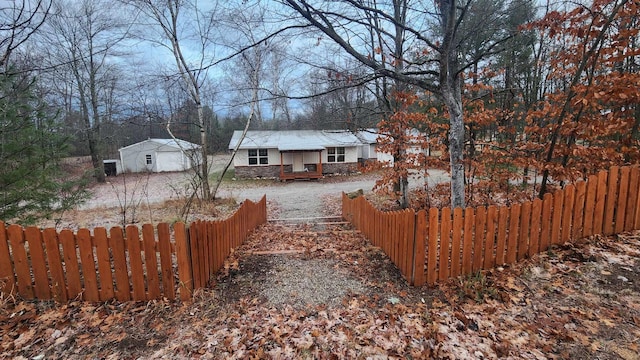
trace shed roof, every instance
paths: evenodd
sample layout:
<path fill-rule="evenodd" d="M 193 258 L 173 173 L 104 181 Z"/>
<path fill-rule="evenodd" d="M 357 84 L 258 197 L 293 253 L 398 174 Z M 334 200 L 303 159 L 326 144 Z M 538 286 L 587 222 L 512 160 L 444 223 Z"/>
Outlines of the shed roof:
<path fill-rule="evenodd" d="M 195 150 L 200 148 L 200 145 L 189 142 L 184 140 L 178 139 L 167 139 L 151 138 L 141 142 L 135 143 L 125 147 L 119 149 L 120 151 L 139 146 L 146 143 L 150 144 L 157 147 L 159 151 L 181 151 L 182 149 L 187 150 Z"/>
<path fill-rule="evenodd" d="M 280 151 L 305 151 L 322 150 L 328 147 L 348 147 L 361 145 L 362 143 L 354 134 L 346 130 L 288 130 L 284 131 L 248 131 L 241 144 L 240 149 L 274 148 Z M 229 144 L 229 149 L 235 148 L 242 134 L 242 131 L 235 131 Z"/>

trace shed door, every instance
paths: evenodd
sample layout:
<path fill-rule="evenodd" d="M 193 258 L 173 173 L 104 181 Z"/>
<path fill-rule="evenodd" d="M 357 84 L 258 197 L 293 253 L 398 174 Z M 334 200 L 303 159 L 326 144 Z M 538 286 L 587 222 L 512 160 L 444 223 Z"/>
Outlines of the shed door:
<path fill-rule="evenodd" d="M 293 156 L 293 163 L 292 168 L 293 172 L 300 172 L 304 171 L 303 153 L 294 153 Z"/>

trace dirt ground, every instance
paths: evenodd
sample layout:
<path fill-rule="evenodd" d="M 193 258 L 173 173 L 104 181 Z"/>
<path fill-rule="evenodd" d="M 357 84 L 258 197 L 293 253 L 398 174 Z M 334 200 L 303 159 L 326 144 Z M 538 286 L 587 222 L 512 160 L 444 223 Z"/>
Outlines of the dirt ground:
<path fill-rule="evenodd" d="M 380 250 L 371 246 L 359 232 L 343 224 L 318 225 L 276 221 L 259 227 L 242 247 L 236 248 L 213 284 L 196 292 L 192 302 L 157 301 L 134 303 L 36 302 L 4 297 L 0 303 L 0 358 L 31 359 L 182 359 L 186 358 L 221 359 L 622 359 L 640 359 L 640 232 L 608 237 L 593 237 L 580 244 L 559 246 L 512 266 L 486 271 L 433 286 L 411 287 L 403 280 L 398 270 Z M 192 216 L 224 216 L 234 210 L 237 199 L 256 199 L 267 193 L 271 219 L 339 215 L 339 191 L 369 190 L 376 178 L 367 174 L 349 178 L 337 177 L 314 182 L 286 183 L 238 180 L 223 188 L 235 201 L 225 200 Z M 98 188 L 93 208 L 79 209 L 65 221 L 74 226 L 104 223 L 112 217 L 118 223 L 118 206 L 109 209 L 100 197 L 110 198 L 109 185 Z M 165 199 L 140 205 L 139 221 L 173 217 L 180 203 Z M 167 196 L 180 180 L 175 174 L 165 174 L 147 182 L 144 198 L 155 199 L 163 188 Z"/>

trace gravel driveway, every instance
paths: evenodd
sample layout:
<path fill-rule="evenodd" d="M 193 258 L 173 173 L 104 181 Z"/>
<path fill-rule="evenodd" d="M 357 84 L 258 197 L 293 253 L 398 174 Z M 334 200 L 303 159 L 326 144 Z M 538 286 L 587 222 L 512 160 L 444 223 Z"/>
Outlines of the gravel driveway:
<path fill-rule="evenodd" d="M 366 174 L 354 176 L 336 176 L 318 180 L 281 182 L 272 180 L 232 181 L 223 183 L 218 191 L 218 198 L 233 198 L 239 201 L 246 199 L 256 201 L 266 194 L 270 203 L 278 209 L 278 218 L 295 218 L 324 216 L 322 211 L 324 199 L 328 196 L 334 196 L 338 197 L 341 192 L 349 192 L 361 189 L 366 193 L 371 191 L 376 181 L 376 174 Z M 95 185 L 92 189 L 93 196 L 81 209 L 117 207 L 121 204 L 130 202 L 134 199 L 139 199 L 145 203 L 160 203 L 164 201 L 181 197 L 188 193 L 189 173 L 161 173 L 159 174 L 130 174 L 109 178 L 107 183 Z M 446 172 L 438 170 L 429 171 L 428 181 L 430 185 L 448 180 L 450 176 Z M 212 158 L 212 173 L 220 171 L 224 165 L 227 155 L 218 155 Z M 415 178 L 411 181 L 410 186 L 421 186 L 423 180 Z"/>

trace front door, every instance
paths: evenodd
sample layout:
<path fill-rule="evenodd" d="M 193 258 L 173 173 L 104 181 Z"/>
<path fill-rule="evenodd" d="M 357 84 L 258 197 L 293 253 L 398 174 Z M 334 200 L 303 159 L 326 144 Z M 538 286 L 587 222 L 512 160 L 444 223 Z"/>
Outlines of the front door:
<path fill-rule="evenodd" d="M 293 153 L 293 164 L 292 168 L 293 172 L 300 172 L 304 171 L 303 153 Z"/>

